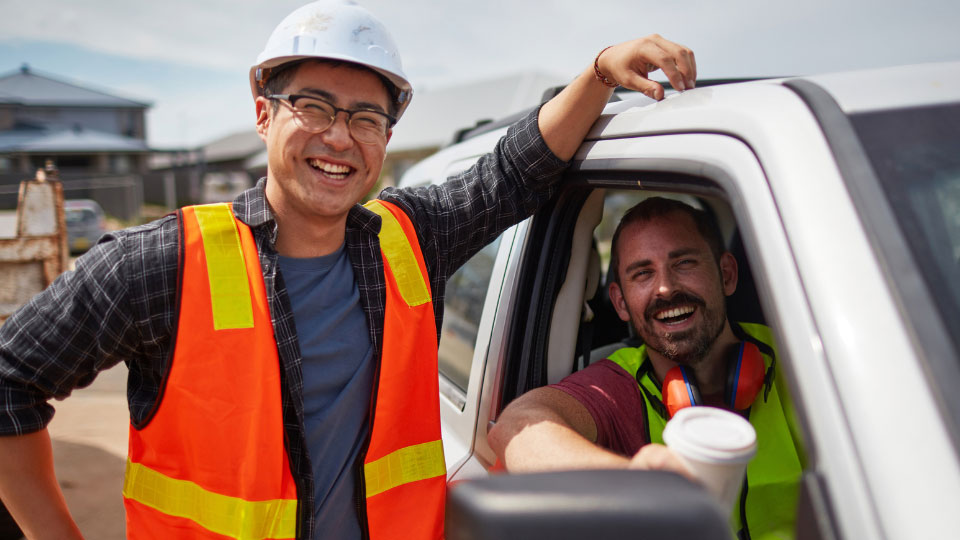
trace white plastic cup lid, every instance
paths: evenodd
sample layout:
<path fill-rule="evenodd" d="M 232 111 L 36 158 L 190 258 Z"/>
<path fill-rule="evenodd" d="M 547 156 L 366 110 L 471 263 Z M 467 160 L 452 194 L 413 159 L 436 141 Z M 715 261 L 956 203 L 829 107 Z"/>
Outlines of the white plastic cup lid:
<path fill-rule="evenodd" d="M 667 424 L 663 433 L 664 442 L 670 447 L 686 457 L 706 462 L 721 463 L 746 463 L 753 457 L 756 451 L 756 433 L 753 427 L 746 419 L 735 413 L 714 407 L 695 406 L 684 408 L 677 412 Z"/>

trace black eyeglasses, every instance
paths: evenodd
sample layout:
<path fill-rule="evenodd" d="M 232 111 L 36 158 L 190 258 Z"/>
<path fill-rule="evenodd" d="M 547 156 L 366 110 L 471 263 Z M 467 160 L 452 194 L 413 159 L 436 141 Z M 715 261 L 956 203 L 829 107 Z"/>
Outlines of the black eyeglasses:
<path fill-rule="evenodd" d="M 338 113 L 342 111 L 348 114 L 347 124 L 353 138 L 360 143 L 371 144 L 384 142 L 389 130 L 396 122 L 396 118 L 386 113 L 371 109 L 348 109 L 340 108 L 325 100 L 316 96 L 301 94 L 274 94 L 265 96 L 269 99 L 287 103 L 291 108 L 296 124 L 303 130 L 314 133 L 320 133 L 330 128 L 335 121 Z"/>

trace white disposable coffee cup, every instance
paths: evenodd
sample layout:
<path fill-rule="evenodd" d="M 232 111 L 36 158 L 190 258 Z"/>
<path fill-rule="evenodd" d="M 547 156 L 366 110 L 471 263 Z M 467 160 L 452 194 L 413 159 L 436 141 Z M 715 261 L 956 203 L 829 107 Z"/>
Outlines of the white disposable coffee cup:
<path fill-rule="evenodd" d="M 684 408 L 677 412 L 667 424 L 663 432 L 663 440 L 682 460 L 695 477 L 702 482 L 721 504 L 724 510 L 731 510 L 735 502 L 749 462 L 756 453 L 756 434 L 752 425 L 738 414 L 714 407 L 696 406 Z"/>

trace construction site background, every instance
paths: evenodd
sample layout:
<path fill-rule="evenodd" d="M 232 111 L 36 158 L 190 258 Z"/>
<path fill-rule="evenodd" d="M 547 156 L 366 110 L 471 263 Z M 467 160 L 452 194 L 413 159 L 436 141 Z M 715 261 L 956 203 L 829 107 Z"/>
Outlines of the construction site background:
<path fill-rule="evenodd" d="M 57 411 L 48 428 L 52 441 L 56 473 L 70 510 L 85 537 L 90 539 L 119 540 L 125 538 L 125 525 L 121 492 L 126 458 L 129 415 L 126 400 L 126 368 L 122 364 L 100 374 L 89 387 L 75 391 L 68 400 L 51 402 Z M 39 172 L 37 178 L 19 187 L 18 211 L 0 211 L 0 312 L 0 323 L 21 304 L 48 285 L 62 272 L 71 269 L 73 261 L 66 252 L 66 228 L 63 216 L 63 190 L 53 169 Z M 0 540 L 16 540 L 21 537 L 4 513 L 0 508 Z M 115 219 L 107 222 L 114 227 L 119 227 L 121 222 Z"/>

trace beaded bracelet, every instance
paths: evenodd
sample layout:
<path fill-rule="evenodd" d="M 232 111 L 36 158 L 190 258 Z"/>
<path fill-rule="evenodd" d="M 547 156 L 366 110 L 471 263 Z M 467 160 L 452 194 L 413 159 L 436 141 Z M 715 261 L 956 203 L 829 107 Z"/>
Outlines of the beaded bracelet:
<path fill-rule="evenodd" d="M 596 57 L 594 62 L 595 76 L 597 80 L 607 87 L 614 88 L 620 86 L 619 83 L 610 80 L 605 76 L 601 72 L 599 66 L 599 61 L 600 55 L 612 46 L 607 46 L 598 53 Z"/>

